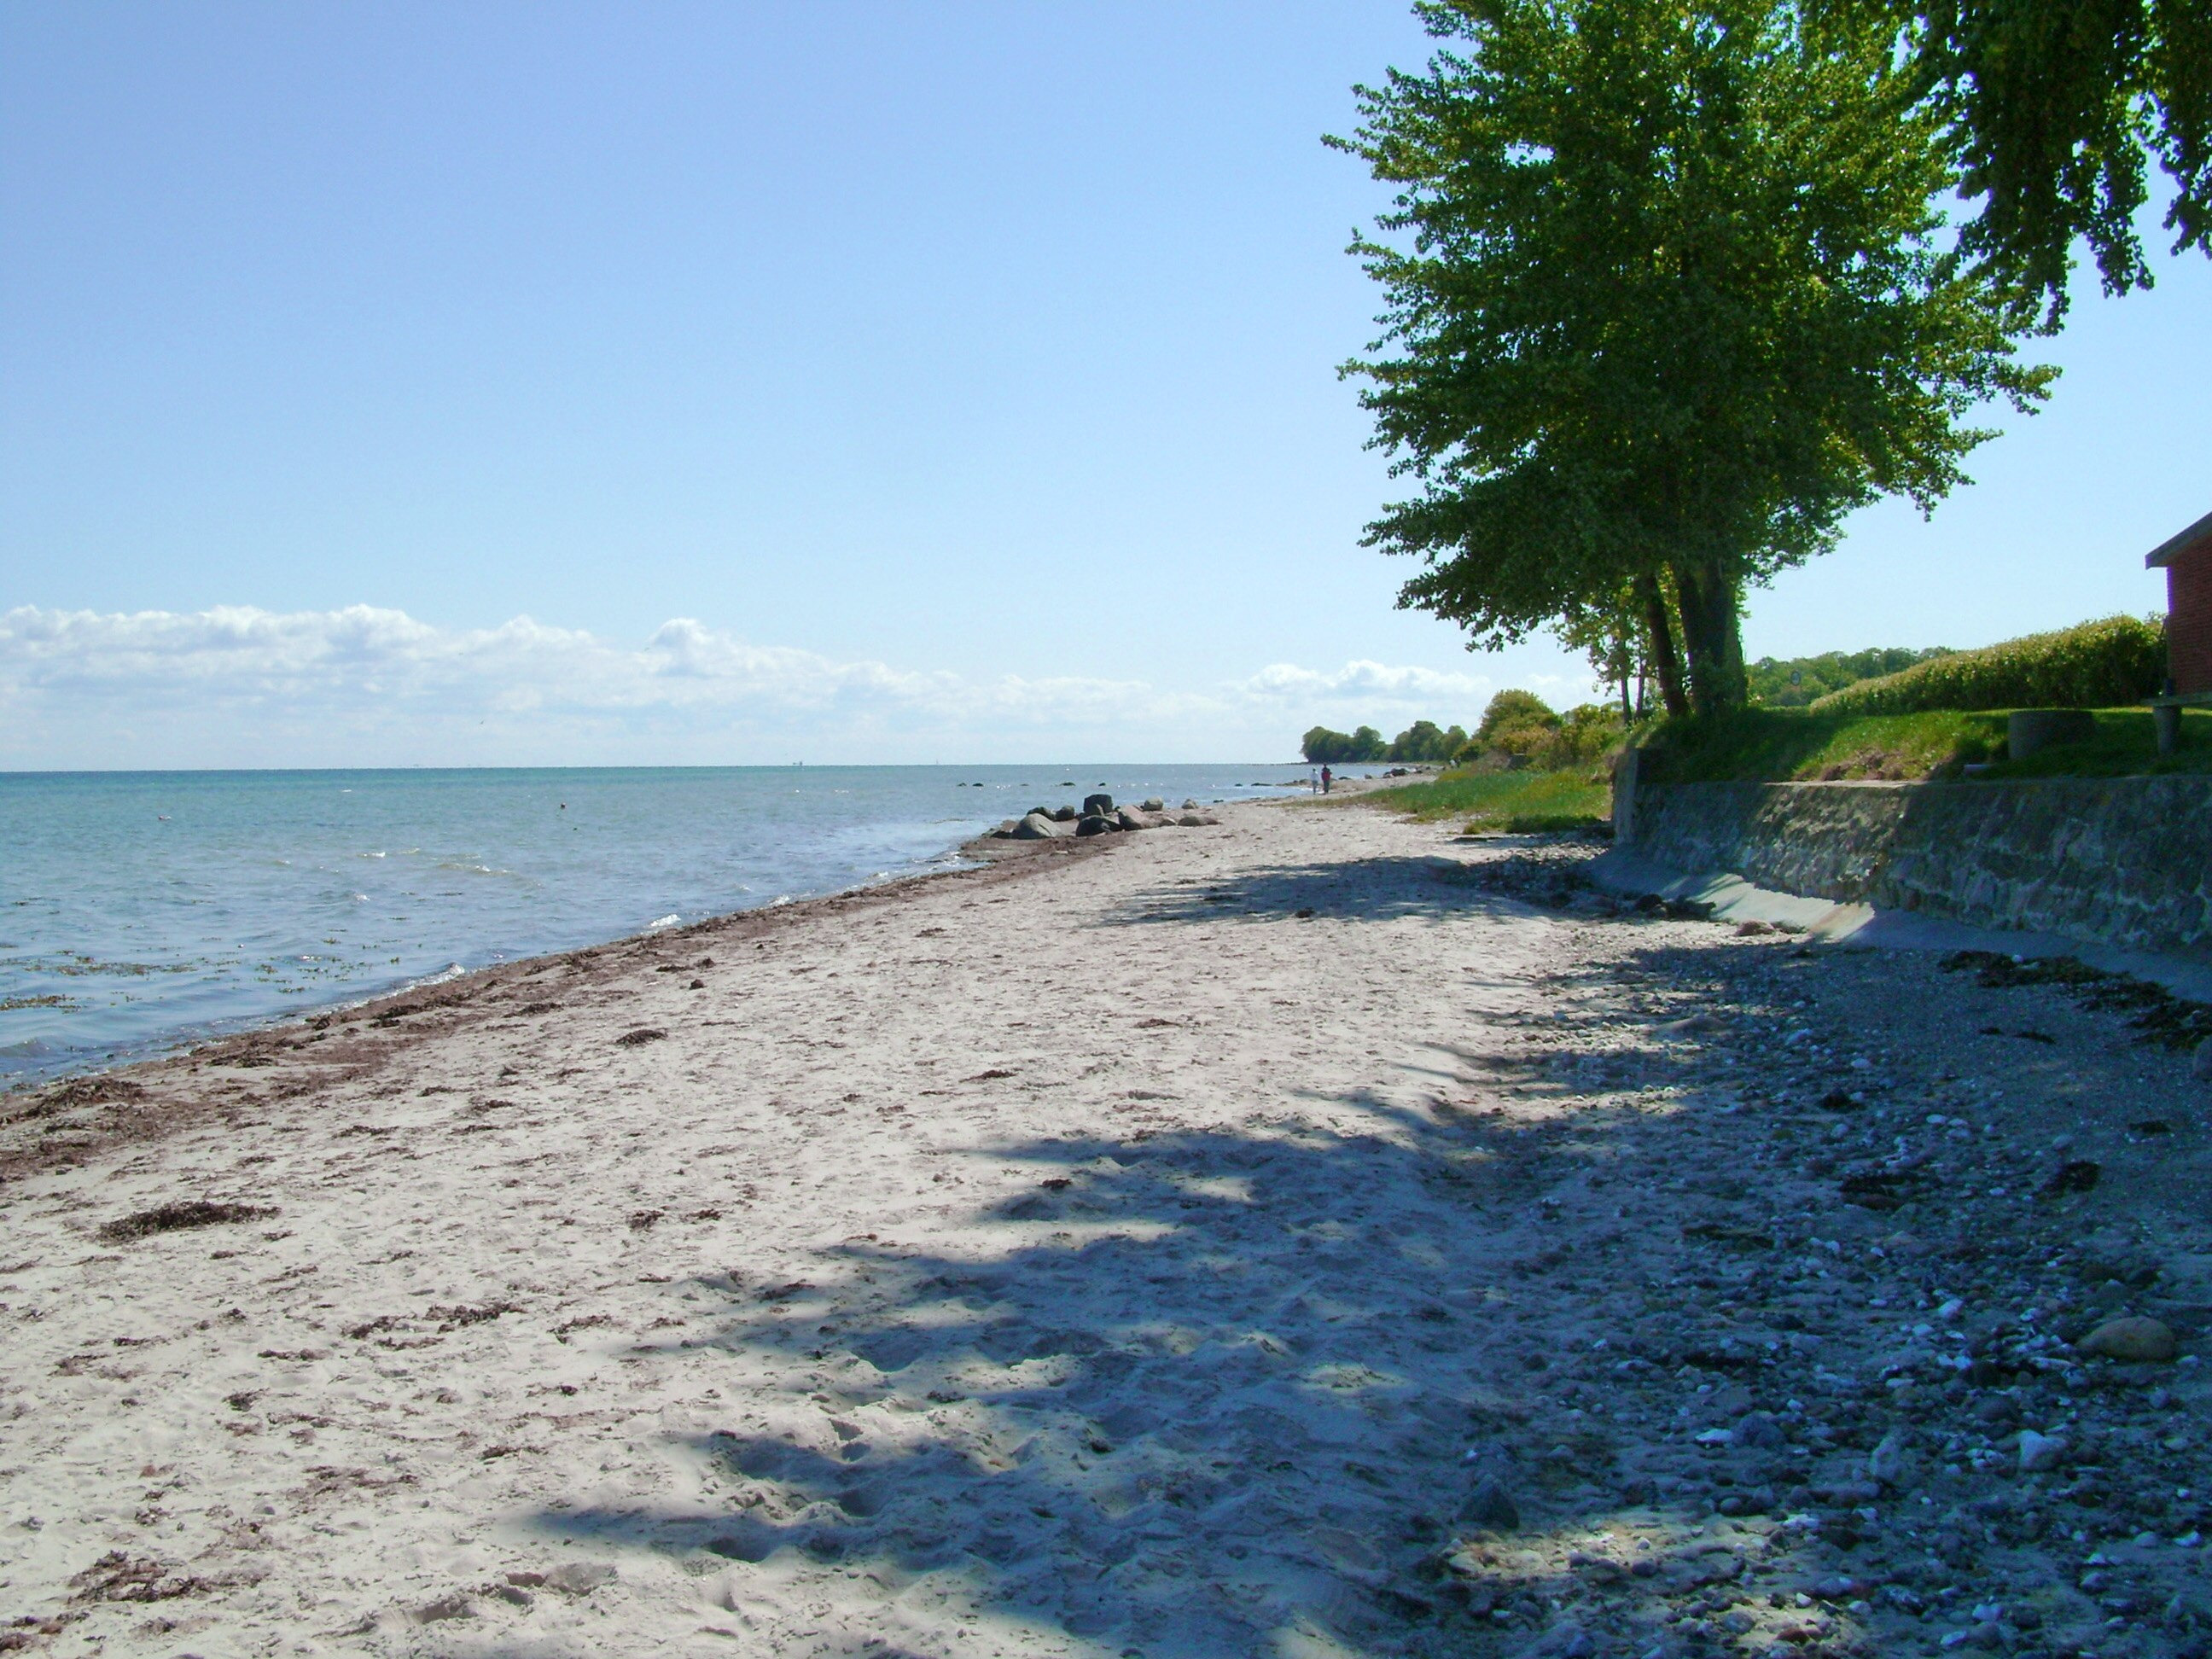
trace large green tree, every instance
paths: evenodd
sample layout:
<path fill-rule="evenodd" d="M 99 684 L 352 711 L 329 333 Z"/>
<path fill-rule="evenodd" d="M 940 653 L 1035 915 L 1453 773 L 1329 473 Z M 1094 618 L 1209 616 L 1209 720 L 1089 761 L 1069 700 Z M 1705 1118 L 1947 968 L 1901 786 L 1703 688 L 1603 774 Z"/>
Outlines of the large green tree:
<path fill-rule="evenodd" d="M 1826 0 L 1840 11 L 1891 22 L 1912 55 L 1912 65 L 1956 148 L 1960 191 L 1980 204 L 1966 233 L 1968 246 L 2041 292 L 2055 315 L 2063 309 L 2075 240 L 2087 242 L 2110 293 L 2151 285 L 2135 224 L 2148 198 L 2150 165 L 2154 159 L 2173 193 L 2165 219 L 2176 253 L 2191 246 L 2212 254 L 2212 3 L 2193 0 Z"/>
<path fill-rule="evenodd" d="M 1382 338 L 1349 366 L 1395 471 L 1422 486 L 1369 526 L 1368 544 L 1425 561 L 1400 599 L 1463 624 L 1474 646 L 1496 646 L 1630 599 L 1638 615 L 1680 615 L 1689 702 L 1704 709 L 1741 704 L 1746 685 L 1737 623 L 1744 586 L 1832 545 L 1842 515 L 1888 492 L 1929 507 L 1960 478 L 1961 457 L 1990 434 L 1963 424 L 1968 410 L 1995 395 L 2029 407 L 2051 374 L 2011 356 L 2035 308 L 1991 270 L 1953 257 L 1936 204 L 1951 181 L 1941 115 L 1918 97 L 1887 25 L 1754 0 L 1425 0 L 1416 8 L 1433 35 L 1449 41 L 1420 75 L 1393 70 L 1382 87 L 1358 88 L 1362 123 L 1343 148 L 1398 189 L 1392 210 L 1352 248 L 1388 295 Z"/>

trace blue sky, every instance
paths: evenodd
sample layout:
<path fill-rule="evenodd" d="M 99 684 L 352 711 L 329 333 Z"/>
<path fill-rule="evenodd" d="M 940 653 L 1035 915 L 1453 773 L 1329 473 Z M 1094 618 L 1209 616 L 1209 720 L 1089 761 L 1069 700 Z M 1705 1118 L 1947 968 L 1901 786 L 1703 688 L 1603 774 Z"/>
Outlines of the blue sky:
<path fill-rule="evenodd" d="M 1391 486 L 1337 364 L 1368 340 L 1377 297 L 1341 248 L 1381 192 L 1318 137 L 1351 122 L 1350 84 L 1430 49 L 1397 0 L 1150 4 L 41 4 L 16 0 L 0 29 L 0 766 L 1287 757 L 1307 724 L 1469 720 L 1499 684 L 1583 696 L 1579 665 L 1546 644 L 1469 656 L 1451 628 L 1392 604 L 1403 568 L 1356 544 Z M 2202 388 L 2212 377 L 2212 264 L 2195 256 L 2125 302 L 2085 296 L 2047 356 L 2067 368 L 2052 406 L 1979 453 L 1967 489 L 1925 524 L 1901 507 L 1863 514 L 1839 551 L 1754 599 L 1746 635 L 1753 653 L 1984 641 L 2163 601 L 2141 553 L 2212 507 Z"/>

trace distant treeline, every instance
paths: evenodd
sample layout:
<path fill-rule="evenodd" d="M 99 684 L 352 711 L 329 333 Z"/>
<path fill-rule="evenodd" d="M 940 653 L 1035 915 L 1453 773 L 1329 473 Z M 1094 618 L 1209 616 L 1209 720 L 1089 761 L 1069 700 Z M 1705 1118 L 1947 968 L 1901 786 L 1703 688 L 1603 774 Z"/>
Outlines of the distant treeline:
<path fill-rule="evenodd" d="M 1334 764 L 1371 762 L 1448 763 L 1469 742 L 1468 732 L 1457 725 L 1443 730 L 1430 720 L 1418 720 L 1395 738 L 1386 741 L 1376 728 L 1363 725 L 1349 735 L 1317 725 L 1304 734 L 1301 750 L 1308 763 Z"/>
<path fill-rule="evenodd" d="M 1532 692 L 1510 688 L 1494 695 L 1472 736 L 1456 724 L 1446 729 L 1430 720 L 1419 720 L 1388 742 L 1375 727 L 1364 726 L 1348 734 L 1317 726 L 1305 733 L 1302 746 L 1306 761 L 1316 764 L 1382 762 L 1553 768 L 1571 765 L 1599 757 L 1620 740 L 1626 728 L 1620 711 L 1607 705 L 1584 705 L 1559 714 Z"/>
<path fill-rule="evenodd" d="M 1442 763 L 1462 766 L 1503 763 L 1551 769 L 1576 765 L 1601 756 L 1623 740 L 1632 724 L 1615 706 L 1587 704 L 1558 714 L 1532 692 L 1512 688 L 1495 694 L 1472 736 L 1456 724 L 1444 729 L 1432 720 L 1418 720 L 1390 740 L 1370 725 L 1346 734 L 1318 725 L 1305 733 L 1301 749 L 1310 763 Z M 1802 708 L 1833 692 L 1961 653 L 1948 648 L 1875 647 L 1852 653 L 1834 652 L 1788 659 L 1762 658 L 1746 668 L 1752 702 L 1770 708 Z"/>
<path fill-rule="evenodd" d="M 1763 658 L 1747 666 L 1751 702 L 1765 707 L 1803 707 L 1826 694 L 1861 682 L 1893 674 L 1929 660 L 1955 653 L 1946 647 L 1923 648 L 1872 648 L 1854 653 L 1831 653 L 1790 659 Z"/>

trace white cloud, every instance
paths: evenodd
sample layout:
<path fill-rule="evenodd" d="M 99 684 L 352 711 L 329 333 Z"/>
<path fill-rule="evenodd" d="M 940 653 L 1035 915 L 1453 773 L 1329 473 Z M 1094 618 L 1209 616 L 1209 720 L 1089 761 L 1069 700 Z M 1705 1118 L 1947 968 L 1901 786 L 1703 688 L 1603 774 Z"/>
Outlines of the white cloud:
<path fill-rule="evenodd" d="M 1280 663 L 1228 684 L 1162 688 L 1142 680 L 1072 677 L 975 678 L 752 643 L 690 618 L 671 619 L 635 647 L 521 617 L 489 629 L 443 629 L 394 610 L 360 606 L 280 614 L 250 607 L 112 614 L 20 607 L 0 615 L 0 765 L 24 767 L 254 764 L 532 763 L 834 759 L 1028 758 L 1049 753 L 1158 758 L 1289 754 L 1308 723 L 1470 717 L 1493 685 L 1488 677 L 1355 660 L 1331 672 Z"/>
<path fill-rule="evenodd" d="M 1488 676 L 1435 671 L 1423 667 L 1395 667 L 1370 661 L 1355 660 L 1331 673 L 1285 664 L 1273 665 L 1243 682 L 1243 688 L 1251 696 L 1304 702 L 1320 699 L 1357 700 L 1364 704 L 1387 703 L 1427 707 L 1442 702 L 1462 702 L 1485 696 L 1496 684 Z"/>

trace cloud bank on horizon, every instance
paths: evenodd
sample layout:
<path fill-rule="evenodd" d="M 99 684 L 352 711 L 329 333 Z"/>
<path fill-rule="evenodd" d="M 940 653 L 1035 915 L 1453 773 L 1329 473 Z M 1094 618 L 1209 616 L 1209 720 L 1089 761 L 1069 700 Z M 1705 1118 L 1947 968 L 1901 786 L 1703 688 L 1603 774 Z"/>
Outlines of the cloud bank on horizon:
<path fill-rule="evenodd" d="M 112 613 L 21 606 L 0 614 L 0 766 L 20 769 L 232 766 L 856 763 L 1291 758 L 1308 725 L 1401 726 L 1419 717 L 1471 724 L 1498 684 L 1488 675 L 1354 660 L 1332 671 L 1274 663 L 1239 678 L 1164 687 L 1136 678 L 1006 676 L 983 679 L 757 644 L 686 617 L 669 620 L 635 647 L 520 617 L 492 629 L 445 629 L 396 610 L 361 605 L 280 614 L 248 606 Z"/>

